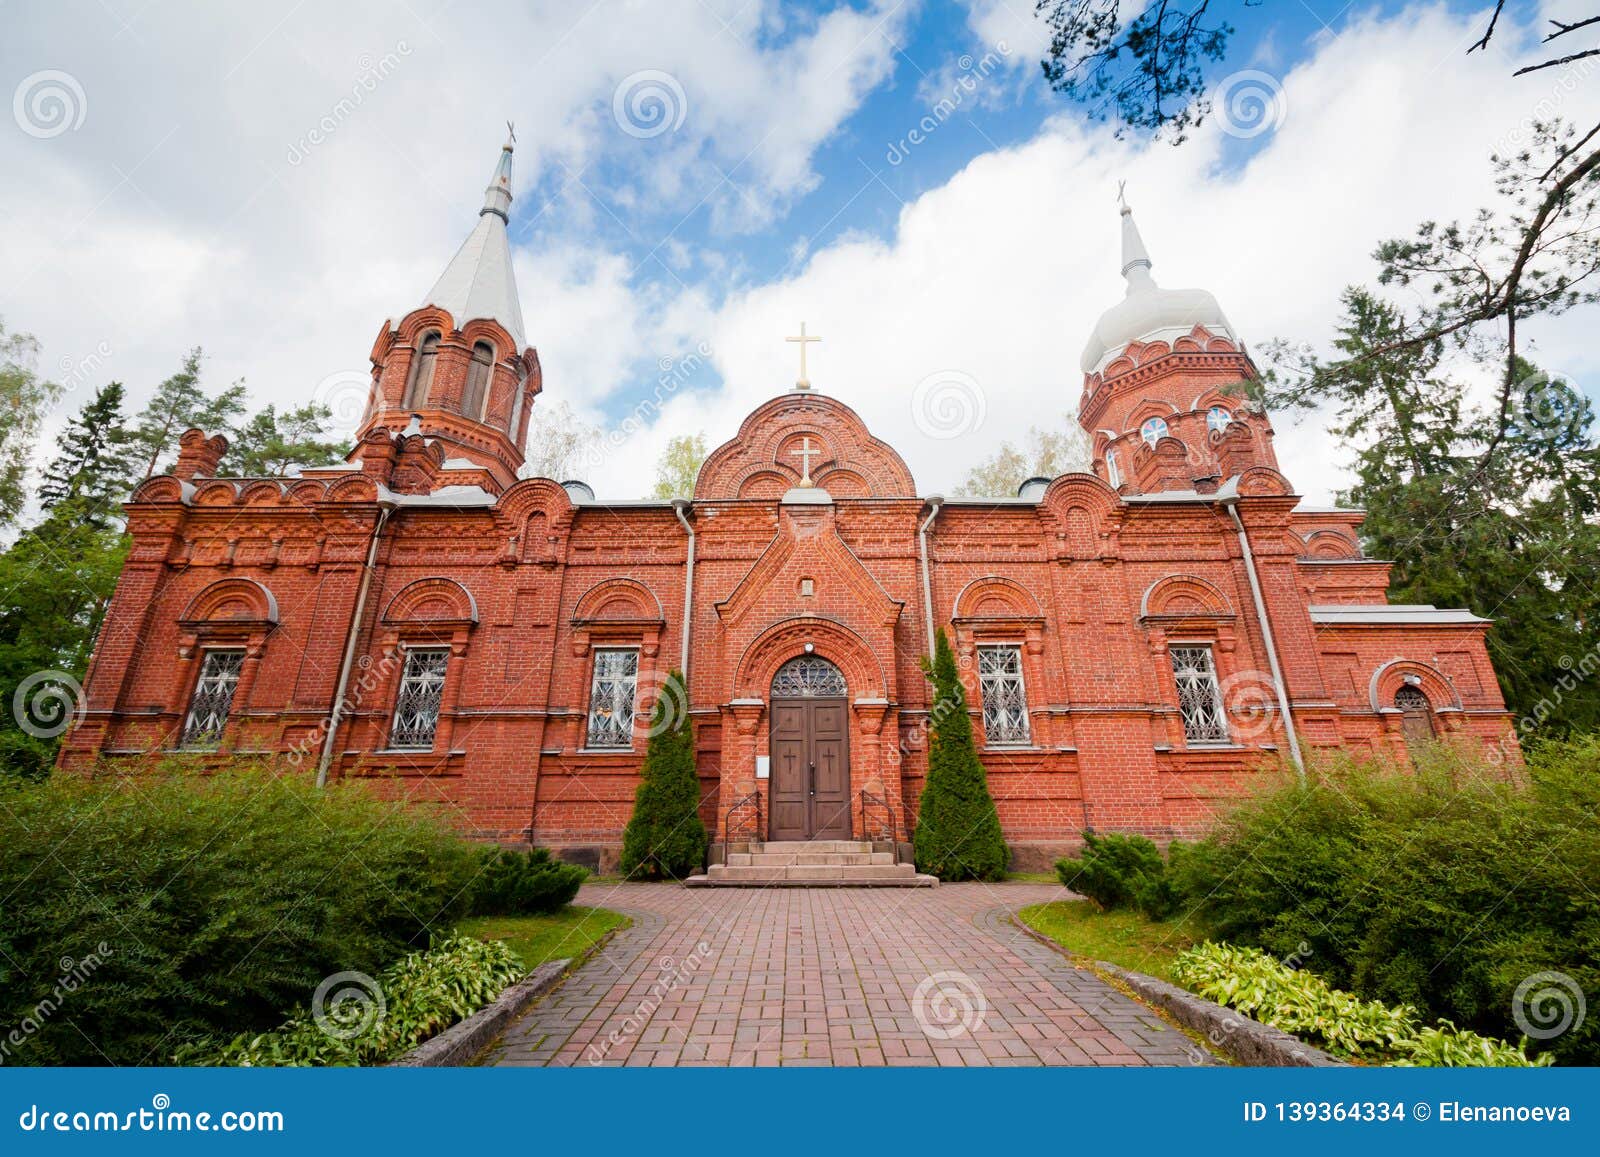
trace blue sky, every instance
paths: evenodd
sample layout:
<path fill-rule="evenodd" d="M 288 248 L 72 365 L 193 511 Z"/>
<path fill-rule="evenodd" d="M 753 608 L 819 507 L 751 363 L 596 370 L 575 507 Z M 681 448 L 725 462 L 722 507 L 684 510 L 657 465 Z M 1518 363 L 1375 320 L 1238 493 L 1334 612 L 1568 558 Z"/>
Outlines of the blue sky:
<path fill-rule="evenodd" d="M 472 223 L 509 118 L 519 126 L 513 239 L 527 331 L 545 366 L 544 411 L 565 405 L 591 423 L 623 429 L 585 472 L 601 494 L 640 494 L 668 437 L 703 431 L 713 445 L 733 435 L 743 414 L 793 382 L 795 326 L 823 335 L 810 374 L 904 453 L 924 491 L 948 486 L 1003 440 L 1071 420 L 1081 382 L 1077 356 L 1097 315 L 1117 300 L 1115 187 L 1124 178 L 1163 283 L 1210 288 L 1248 341 L 1326 341 L 1343 284 L 1372 278 L 1371 248 L 1428 217 L 1463 217 L 1492 198 L 1488 153 L 1513 141 L 1535 111 L 1593 120 L 1600 112 L 1587 71 L 1511 79 L 1533 17 L 1574 7 L 1559 0 L 1521 6 L 1488 55 L 1464 52 L 1486 18 L 1484 4 L 1235 0 L 1240 34 L 1212 81 L 1267 95 L 1261 127 L 1208 123 L 1181 147 L 1116 135 L 1043 85 L 1038 62 L 1044 32 L 1027 0 L 883 0 L 797 5 L 768 0 L 600 0 L 583 3 L 368 2 L 235 5 L 66 0 L 9 14 L 0 70 L 14 113 L 0 131 L 0 189 L 0 318 L 41 338 L 43 366 L 71 386 L 51 431 L 105 378 L 123 379 L 136 403 L 198 343 L 212 386 L 243 378 L 257 403 L 324 400 L 353 425 L 378 325 L 415 307 Z M 1315 421 L 1279 424 L 1279 447 L 1306 495 L 1322 498 L 1341 482 L 1337 457 Z M 1580 316 L 1537 332 L 1542 360 L 1584 385 L 1595 380 L 1595 356 Z M 666 366 L 690 366 L 661 411 L 637 412 Z M 929 419 L 928 398 L 953 395 L 969 412 L 958 432 Z M 629 122 L 627 95 L 662 93 L 665 122 Z M 960 105 L 914 145 L 908 135 L 945 97 Z M 65 122 L 27 102 L 52 89 Z"/>

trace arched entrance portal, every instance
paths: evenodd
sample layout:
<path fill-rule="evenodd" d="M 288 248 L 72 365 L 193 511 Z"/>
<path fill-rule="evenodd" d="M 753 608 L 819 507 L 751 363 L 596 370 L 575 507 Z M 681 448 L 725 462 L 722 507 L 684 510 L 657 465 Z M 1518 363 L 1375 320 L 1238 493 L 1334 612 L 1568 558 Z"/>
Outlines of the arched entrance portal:
<path fill-rule="evenodd" d="M 836 666 L 819 656 L 803 655 L 787 661 L 774 675 L 770 693 L 770 777 L 769 838 L 773 840 L 848 839 L 852 836 L 850 796 L 848 717 L 845 680 Z"/>

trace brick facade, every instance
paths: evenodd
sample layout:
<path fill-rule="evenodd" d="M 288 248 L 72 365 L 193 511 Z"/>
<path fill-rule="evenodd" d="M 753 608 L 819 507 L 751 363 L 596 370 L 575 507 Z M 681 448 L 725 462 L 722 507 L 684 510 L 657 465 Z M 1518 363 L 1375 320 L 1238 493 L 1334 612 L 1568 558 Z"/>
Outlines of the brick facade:
<path fill-rule="evenodd" d="M 1255 371 L 1240 348 L 1200 326 L 1174 341 L 1138 342 L 1087 378 L 1079 411 L 1093 441 L 1096 474 L 1065 474 L 1016 498 L 940 500 L 919 495 L 905 463 L 840 400 L 798 389 L 761 405 L 701 468 L 692 502 L 603 502 L 547 479 L 515 479 L 532 405 L 542 386 L 538 357 L 498 323 L 426 306 L 383 328 L 374 346 L 372 402 L 347 466 L 271 480 L 213 478 L 220 440 L 190 431 L 173 474 L 145 482 L 127 505 L 133 545 L 86 681 L 86 709 L 61 751 L 65 768 L 177 748 L 207 650 L 243 651 L 225 730 L 206 744 L 224 753 L 276 753 L 312 774 L 367 779 L 446 811 L 484 838 L 598 851 L 609 863 L 629 815 L 644 747 L 592 750 L 586 739 L 596 652 L 637 648 L 637 706 L 642 714 L 685 652 L 708 828 L 748 836 L 755 815 L 732 805 L 771 783 L 755 777 L 769 742 L 769 688 L 780 665 L 808 652 L 833 662 L 848 686 L 850 787 L 857 835 L 887 835 L 889 804 L 904 840 L 923 779 L 930 689 L 919 668 L 931 625 L 952 632 L 982 739 L 977 649 L 999 643 L 1019 648 L 1026 707 L 1026 740 L 982 750 L 1003 827 L 1022 864 L 1039 866 L 1087 826 L 1167 837 L 1194 829 L 1247 778 L 1291 756 L 1278 678 L 1302 751 L 1341 747 L 1405 754 L 1407 732 L 1498 742 L 1511 728 L 1482 640 L 1488 624 L 1463 612 L 1384 607 L 1389 564 L 1360 556 L 1358 511 L 1303 509 L 1273 457 L 1271 422 L 1228 390 Z M 444 650 L 437 728 L 429 750 L 391 750 L 390 732 L 408 651 L 422 646 Z M 1187 733 L 1169 649 L 1210 651 L 1226 734 L 1203 743 Z M 462 413 L 475 345 L 497 351 L 477 414 Z M 438 334 L 427 396 L 412 393 L 413 363 L 427 334 Z M 1422 691 L 1430 712 L 1407 717 L 1395 704 L 1403 687 Z"/>

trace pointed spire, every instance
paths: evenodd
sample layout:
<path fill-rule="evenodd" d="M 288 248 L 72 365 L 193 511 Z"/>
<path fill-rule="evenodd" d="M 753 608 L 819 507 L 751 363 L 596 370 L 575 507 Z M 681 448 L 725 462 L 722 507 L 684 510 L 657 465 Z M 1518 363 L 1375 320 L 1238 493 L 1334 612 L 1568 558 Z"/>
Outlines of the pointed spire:
<path fill-rule="evenodd" d="M 1121 273 L 1128 282 L 1130 294 L 1140 289 L 1154 284 L 1150 271 L 1153 264 L 1132 215 L 1132 211 L 1125 198 L 1125 182 L 1119 182 L 1118 197 L 1122 222 L 1122 264 Z"/>
<path fill-rule="evenodd" d="M 508 137 L 490 182 L 485 191 L 485 202 L 479 214 L 495 213 L 504 221 L 509 222 L 509 211 L 512 199 L 511 186 L 511 172 L 515 138 L 513 122 L 507 122 Z"/>
<path fill-rule="evenodd" d="M 422 303 L 447 310 L 458 326 L 475 319 L 497 320 L 511 335 L 519 350 L 526 346 L 521 309 L 514 277 L 507 227 L 511 202 L 511 162 L 515 139 L 512 133 L 504 145 L 475 227 Z"/>

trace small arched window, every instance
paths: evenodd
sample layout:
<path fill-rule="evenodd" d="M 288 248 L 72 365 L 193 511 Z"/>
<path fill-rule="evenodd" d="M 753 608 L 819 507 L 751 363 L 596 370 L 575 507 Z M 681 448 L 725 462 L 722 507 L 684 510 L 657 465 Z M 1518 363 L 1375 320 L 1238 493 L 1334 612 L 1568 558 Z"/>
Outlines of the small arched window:
<path fill-rule="evenodd" d="M 422 407 L 426 403 L 431 386 L 441 337 L 438 331 L 430 331 L 422 336 L 412 366 L 404 403 L 405 408 L 409 409 Z"/>
<path fill-rule="evenodd" d="M 1141 437 L 1148 446 L 1154 448 L 1161 439 L 1168 436 L 1169 430 L 1167 422 L 1159 417 L 1150 417 L 1141 426 Z"/>
<path fill-rule="evenodd" d="M 495 356 L 493 347 L 486 342 L 479 342 L 474 345 L 462 402 L 462 415 L 474 420 L 482 420 L 489 389 Z"/>
<path fill-rule="evenodd" d="M 1122 484 L 1122 477 L 1115 450 L 1107 450 L 1105 460 L 1108 484 L 1114 489 L 1120 488 Z"/>
<path fill-rule="evenodd" d="M 1210 407 L 1207 413 L 1207 428 L 1213 435 L 1220 436 L 1234 419 L 1233 413 L 1225 407 L 1219 405 Z"/>

